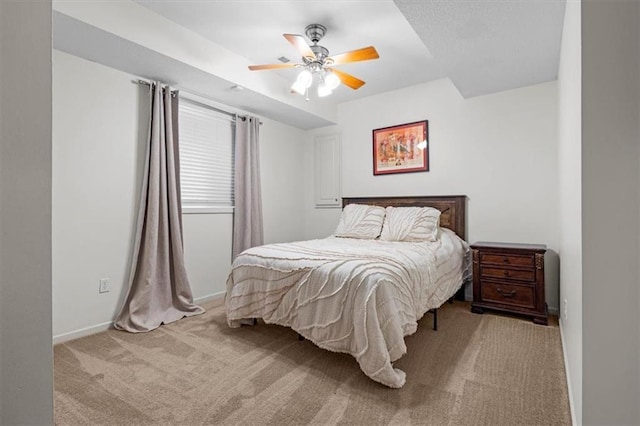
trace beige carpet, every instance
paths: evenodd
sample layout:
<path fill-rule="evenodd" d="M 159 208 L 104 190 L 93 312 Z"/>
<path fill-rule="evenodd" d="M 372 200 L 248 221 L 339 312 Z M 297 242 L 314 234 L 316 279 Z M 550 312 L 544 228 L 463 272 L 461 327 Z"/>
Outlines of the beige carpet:
<path fill-rule="evenodd" d="M 321 350 L 308 341 L 299 342 L 291 329 L 263 324 L 234 330 L 227 327 L 223 307 L 216 303 L 205 304 L 208 313 L 179 321 L 146 334 L 133 334 L 112 330 L 55 346 L 55 420 L 58 425 L 227 424 L 260 425 L 343 424 L 516 425 L 571 425 L 559 332 L 556 321 L 547 327 L 536 325 L 527 320 L 490 314 L 478 315 L 470 313 L 468 304 L 457 302 L 439 309 L 439 331 L 431 331 L 431 315 L 425 315 L 416 334 L 406 338 L 408 353 L 395 364 L 407 373 L 407 385 L 397 390 L 387 388 L 367 378 L 352 357 Z"/>

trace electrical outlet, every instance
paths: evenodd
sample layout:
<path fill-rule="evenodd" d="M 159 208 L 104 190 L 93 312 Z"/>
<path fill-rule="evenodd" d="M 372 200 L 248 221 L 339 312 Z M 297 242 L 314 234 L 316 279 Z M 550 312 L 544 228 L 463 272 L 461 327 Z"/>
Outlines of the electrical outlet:
<path fill-rule="evenodd" d="M 110 291 L 110 279 L 108 278 L 104 278 L 99 280 L 99 293 L 106 293 Z"/>
<path fill-rule="evenodd" d="M 568 316 L 568 303 L 567 299 L 564 299 L 563 302 L 563 317 L 566 319 Z"/>

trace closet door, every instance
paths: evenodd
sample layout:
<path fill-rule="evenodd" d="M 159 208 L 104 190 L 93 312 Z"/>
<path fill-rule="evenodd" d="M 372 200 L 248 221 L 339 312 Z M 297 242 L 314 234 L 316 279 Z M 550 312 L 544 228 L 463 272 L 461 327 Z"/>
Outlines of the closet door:
<path fill-rule="evenodd" d="M 341 208 L 341 155 L 340 138 L 337 134 L 317 136 L 315 140 L 315 204 L 317 208 Z"/>

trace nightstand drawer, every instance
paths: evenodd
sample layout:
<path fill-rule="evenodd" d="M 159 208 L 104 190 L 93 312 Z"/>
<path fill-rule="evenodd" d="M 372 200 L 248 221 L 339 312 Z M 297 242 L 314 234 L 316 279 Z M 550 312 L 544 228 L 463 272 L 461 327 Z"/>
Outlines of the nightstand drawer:
<path fill-rule="evenodd" d="M 490 302 L 513 306 L 521 307 L 531 309 L 535 309 L 535 295 L 533 287 L 507 284 L 502 284 L 490 282 L 484 282 L 481 289 L 482 295 L 482 300 L 485 302 Z"/>
<path fill-rule="evenodd" d="M 527 255 L 498 254 L 494 253 L 481 253 L 480 262 L 484 264 L 488 263 L 496 265 L 515 266 L 529 267 L 534 268 L 534 260 L 533 256 Z"/>
<path fill-rule="evenodd" d="M 488 267 L 481 264 L 481 276 L 484 277 L 494 278 L 511 279 L 532 282 L 536 282 L 536 275 L 535 270 L 524 270 L 510 269 L 495 267 Z"/>

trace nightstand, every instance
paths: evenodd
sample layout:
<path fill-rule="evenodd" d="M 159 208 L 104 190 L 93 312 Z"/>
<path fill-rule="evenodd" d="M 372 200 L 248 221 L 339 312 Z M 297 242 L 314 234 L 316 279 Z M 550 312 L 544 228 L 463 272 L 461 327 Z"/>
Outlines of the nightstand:
<path fill-rule="evenodd" d="M 508 243 L 478 242 L 471 245 L 473 260 L 473 301 L 471 305 L 472 312 L 482 314 L 487 309 L 528 316 L 532 317 L 534 323 L 547 325 L 548 321 L 547 305 L 545 300 L 544 257 L 546 246 L 541 245 Z"/>

